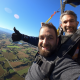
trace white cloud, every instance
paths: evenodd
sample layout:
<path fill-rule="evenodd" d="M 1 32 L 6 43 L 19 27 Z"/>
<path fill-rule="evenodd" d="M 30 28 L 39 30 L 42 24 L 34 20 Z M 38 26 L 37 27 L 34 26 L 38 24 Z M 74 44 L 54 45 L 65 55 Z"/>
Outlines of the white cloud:
<path fill-rule="evenodd" d="M 14 17 L 17 19 L 19 19 L 19 15 L 15 14 L 14 13 Z"/>
<path fill-rule="evenodd" d="M 5 8 L 5 11 L 8 13 L 12 13 L 12 10 L 8 8 Z"/>

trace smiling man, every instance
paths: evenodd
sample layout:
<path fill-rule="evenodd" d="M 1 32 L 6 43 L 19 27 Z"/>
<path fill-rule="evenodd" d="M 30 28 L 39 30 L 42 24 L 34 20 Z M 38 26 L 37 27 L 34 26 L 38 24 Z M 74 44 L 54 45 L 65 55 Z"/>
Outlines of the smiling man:
<path fill-rule="evenodd" d="M 47 75 L 51 75 L 48 73 L 52 72 L 50 71 L 53 70 L 53 64 L 49 62 L 52 62 L 53 58 L 52 56 L 55 52 L 57 48 L 58 42 L 57 31 L 54 25 L 50 23 L 46 23 L 48 24 L 43 24 L 43 25 L 40 30 L 39 36 L 39 40 L 38 45 L 39 52 L 38 56 L 36 56 L 35 60 L 32 65 L 28 71 L 27 76 L 26 74 L 25 80 L 41 80 L 45 79 L 46 80 L 45 78 L 50 77 Z"/>
<path fill-rule="evenodd" d="M 60 19 L 61 23 L 61 28 L 62 26 L 64 33 L 65 31 L 65 35 L 67 35 L 67 36 L 72 34 L 76 32 L 77 28 L 77 27 L 79 23 L 77 20 L 77 18 L 76 14 L 72 11 L 66 11 L 61 15 Z"/>
<path fill-rule="evenodd" d="M 50 56 L 52 53 L 53 55 L 53 53 L 55 50 L 57 46 L 58 42 L 56 29 L 50 22 L 49 24 L 45 24 L 41 27 L 39 36 L 39 40 L 38 44 L 39 54 L 40 54 L 45 57 Z"/>

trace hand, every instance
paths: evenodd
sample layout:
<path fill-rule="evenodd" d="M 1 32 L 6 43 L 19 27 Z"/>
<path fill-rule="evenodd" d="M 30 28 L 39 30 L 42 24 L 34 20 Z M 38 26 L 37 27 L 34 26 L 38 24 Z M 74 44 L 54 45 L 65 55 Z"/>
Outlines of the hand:
<path fill-rule="evenodd" d="M 12 38 L 13 42 L 18 41 L 20 41 L 22 36 L 22 34 L 17 30 L 16 29 L 14 26 L 14 32 L 16 32 L 12 34 Z"/>

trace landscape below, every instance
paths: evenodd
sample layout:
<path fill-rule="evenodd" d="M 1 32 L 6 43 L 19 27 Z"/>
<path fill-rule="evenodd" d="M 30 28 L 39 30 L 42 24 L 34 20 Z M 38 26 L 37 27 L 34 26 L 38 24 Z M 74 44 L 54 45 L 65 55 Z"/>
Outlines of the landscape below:
<path fill-rule="evenodd" d="M 0 31 L 0 80 L 24 80 L 25 77 L 29 68 L 34 60 L 34 57 L 37 52 L 37 47 L 30 44 L 26 42 L 21 41 L 19 42 L 14 42 L 16 43 L 12 42 L 11 35 L 11 33 L 3 32 L 5 31 Z"/>

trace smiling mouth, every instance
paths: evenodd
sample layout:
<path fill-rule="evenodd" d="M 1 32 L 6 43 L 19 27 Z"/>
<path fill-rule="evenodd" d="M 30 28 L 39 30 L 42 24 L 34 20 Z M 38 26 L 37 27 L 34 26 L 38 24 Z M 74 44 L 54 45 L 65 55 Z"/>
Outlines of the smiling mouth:
<path fill-rule="evenodd" d="M 49 50 L 49 47 L 42 47 L 42 50 Z"/>
<path fill-rule="evenodd" d="M 67 28 L 68 33 L 69 32 L 72 32 L 73 30 L 73 28 Z"/>
<path fill-rule="evenodd" d="M 72 29 L 68 29 L 67 32 L 73 32 L 73 30 Z"/>

